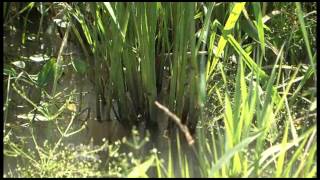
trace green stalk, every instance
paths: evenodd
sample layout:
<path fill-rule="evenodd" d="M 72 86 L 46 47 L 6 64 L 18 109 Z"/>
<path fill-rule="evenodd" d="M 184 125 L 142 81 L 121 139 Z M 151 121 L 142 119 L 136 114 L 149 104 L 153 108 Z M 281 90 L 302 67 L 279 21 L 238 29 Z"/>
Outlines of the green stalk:
<path fill-rule="evenodd" d="M 10 99 L 10 97 L 9 96 L 11 91 L 10 90 L 10 84 L 11 78 L 11 74 L 9 73 L 7 86 L 6 99 L 5 104 L 3 108 L 4 114 L 4 122 L 3 126 L 4 132 L 5 135 L 6 119 L 7 121 L 8 110 Z"/>
<path fill-rule="evenodd" d="M 62 65 L 62 53 L 64 48 L 67 43 L 67 41 L 71 26 L 70 27 L 70 23 L 67 28 L 66 32 L 63 39 L 58 53 L 57 62 L 55 64 L 54 77 L 52 89 L 52 93 L 51 91 L 52 96 L 54 96 L 56 92 L 57 81 L 59 77 Z"/>
<path fill-rule="evenodd" d="M 308 35 L 306 28 L 306 25 L 305 25 L 303 12 L 301 8 L 301 3 L 299 2 L 295 2 L 296 6 L 296 11 L 298 15 L 299 23 L 300 21 L 300 26 L 303 36 L 303 37 L 307 50 L 308 57 L 311 65 L 315 74 L 315 80 L 316 78 L 316 72 L 315 65 L 313 61 L 311 49 L 309 40 Z"/>

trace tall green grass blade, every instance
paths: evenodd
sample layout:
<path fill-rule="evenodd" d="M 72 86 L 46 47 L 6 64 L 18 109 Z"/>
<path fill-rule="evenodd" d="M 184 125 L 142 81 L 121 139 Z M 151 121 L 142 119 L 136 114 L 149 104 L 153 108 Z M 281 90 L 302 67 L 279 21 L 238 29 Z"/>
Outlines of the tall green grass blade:
<path fill-rule="evenodd" d="M 262 52 L 262 56 L 266 55 L 265 54 L 265 46 L 264 29 L 264 24 L 262 20 L 262 14 L 260 4 L 260 2 L 254 2 L 252 3 L 255 16 L 255 17 L 257 24 L 256 24 L 258 31 L 258 35 L 259 39 Z"/>
<path fill-rule="evenodd" d="M 179 169 L 181 173 L 181 175 L 180 173 L 181 177 L 185 177 L 185 172 L 186 174 L 184 164 L 182 160 L 183 156 L 183 152 L 181 150 L 180 136 L 179 133 L 176 133 L 177 143 L 177 149 L 179 165 Z"/>
<path fill-rule="evenodd" d="M 54 69 L 53 86 L 52 87 L 52 95 L 53 97 L 56 93 L 55 94 L 58 79 L 60 74 L 59 72 L 61 71 L 62 63 L 62 53 L 65 47 L 65 46 L 67 43 L 68 38 L 71 27 L 70 24 L 68 24 L 67 29 L 62 41 L 58 54 L 57 60 L 54 66 L 55 66 Z"/>
<path fill-rule="evenodd" d="M 117 19 L 117 17 L 116 17 L 110 2 L 104 2 L 104 4 L 106 7 L 111 16 L 113 21 L 116 25 L 121 34 L 121 36 L 124 42 L 125 36 L 125 35 L 121 30 L 120 24 Z"/>
<path fill-rule="evenodd" d="M 213 3 L 211 3 L 205 15 L 205 18 L 203 27 L 201 29 L 199 40 L 197 43 L 196 48 L 196 55 L 200 47 L 200 43 L 203 42 L 205 43 L 202 45 L 206 44 L 207 40 L 208 33 L 209 29 L 209 26 L 211 18 L 212 11 L 214 7 L 215 4 Z"/>
<path fill-rule="evenodd" d="M 162 178 L 162 176 L 161 165 L 162 165 L 159 159 L 159 157 L 156 151 L 155 156 L 155 161 L 156 165 L 155 163 L 156 167 L 157 177 Z"/>
<path fill-rule="evenodd" d="M 184 156 L 185 158 L 184 157 L 185 161 L 184 159 L 185 166 L 184 164 L 185 170 L 184 169 L 185 173 L 184 179 L 185 178 L 190 178 L 190 173 L 188 160 L 187 155 Z"/>
<path fill-rule="evenodd" d="M 303 177 L 307 177 L 310 172 L 312 175 L 312 168 L 311 170 L 312 165 L 314 167 L 316 167 L 316 162 L 315 164 L 316 159 L 317 147 L 316 143 L 314 143 L 311 148 L 308 155 L 308 159 L 306 160 L 307 164 L 306 163 L 303 173 L 304 171 L 303 176 Z"/>
<path fill-rule="evenodd" d="M 280 151 L 284 150 L 288 151 L 291 148 L 295 146 L 295 142 L 291 141 L 287 143 L 285 144 L 287 145 L 280 144 L 272 146 L 261 153 L 261 157 L 259 160 L 259 165 L 262 166 L 261 168 L 261 172 L 263 170 L 280 155 Z M 309 137 L 312 132 L 314 132 L 315 128 L 316 127 L 313 127 L 309 129 L 298 138 L 298 140 L 299 142 L 304 139 Z M 272 156 L 272 157 L 269 161 L 265 163 L 266 159 L 267 161 L 270 156 Z M 253 167 L 249 171 L 249 175 L 253 171 Z"/>
<path fill-rule="evenodd" d="M 247 89 L 244 74 L 244 70 L 241 56 L 238 63 L 238 69 L 236 83 L 235 101 L 234 106 L 234 118 L 236 126 L 235 135 L 236 136 L 235 138 L 237 143 L 240 142 L 241 137 L 243 130 L 249 128 L 243 125 L 246 125 L 244 121 L 246 120 L 245 117 L 246 113 L 248 109 L 244 109 L 247 108 L 247 102 L 246 104 L 248 94 L 247 93 Z"/>
<path fill-rule="evenodd" d="M 257 134 L 247 138 L 243 140 L 238 144 L 233 147 L 233 148 L 228 150 L 211 168 L 211 171 L 215 172 L 221 169 L 221 167 L 229 161 L 236 153 L 241 151 L 241 150 L 247 146 L 257 138 L 261 135 L 261 132 L 257 133 Z"/>
<path fill-rule="evenodd" d="M 224 69 L 224 65 L 221 63 L 219 63 L 219 66 L 218 66 L 220 70 L 223 82 L 226 87 L 227 85 L 227 80 Z"/>
<path fill-rule="evenodd" d="M 305 145 L 308 139 L 309 138 L 304 138 L 304 139 L 300 144 L 298 148 L 293 155 L 287 165 L 285 169 L 284 170 L 284 177 L 290 177 L 293 173 L 295 171 L 294 166 L 293 166 L 296 162 L 299 156 L 301 156 L 302 153 Z"/>
<path fill-rule="evenodd" d="M 291 114 L 291 113 L 288 103 L 286 96 L 285 98 L 285 103 L 288 115 L 288 117 L 290 125 L 291 133 L 294 141 L 296 141 L 296 146 L 298 146 L 298 140 L 297 142 L 298 138 L 298 135 L 295 127 L 294 124 Z"/>
<path fill-rule="evenodd" d="M 226 150 L 227 150 L 233 147 L 234 142 L 234 130 L 235 132 L 234 123 L 233 114 L 229 97 L 226 93 L 225 95 L 225 115 L 224 119 L 226 131 Z"/>
<path fill-rule="evenodd" d="M 199 149 L 195 150 L 195 147 L 193 147 L 199 162 L 201 172 L 201 176 L 206 177 L 208 176 L 208 169 L 210 166 L 207 154 L 208 153 L 206 147 L 207 140 L 205 135 L 205 131 L 201 128 L 197 128 L 197 132 L 196 133 L 198 141 L 197 142 L 198 148 Z"/>
<path fill-rule="evenodd" d="M 168 165 L 167 169 L 168 175 L 169 178 L 173 178 L 174 176 L 174 169 L 173 165 L 172 154 L 171 150 L 172 150 L 171 146 L 171 142 L 169 140 L 168 145 Z"/>
<path fill-rule="evenodd" d="M 259 138 L 258 138 L 256 146 L 256 152 L 258 155 L 258 159 L 261 159 L 259 158 L 261 151 L 262 151 L 264 142 L 270 130 L 272 131 L 271 127 L 274 126 L 275 121 L 272 104 L 273 104 L 272 98 L 272 94 L 273 86 L 276 76 L 276 69 L 274 65 L 270 77 L 267 83 L 265 99 L 264 98 L 264 103 L 262 109 L 258 111 L 257 116 L 257 127 L 260 128 L 264 129 L 263 131 L 263 135 Z M 259 164 L 256 164 L 255 169 L 257 174 L 259 175 Z M 275 63 L 275 65 L 277 64 L 280 58 L 282 53 L 280 53 L 279 53 Z M 281 52 L 283 51 L 284 44 L 283 44 L 280 51 Z"/>
<path fill-rule="evenodd" d="M 205 64 L 206 61 L 204 55 L 202 55 L 200 59 L 200 66 L 199 71 L 200 75 L 199 80 L 200 78 L 199 92 L 200 116 L 200 120 L 204 119 L 203 118 L 203 112 L 206 96 L 206 78 L 205 71 L 206 73 Z M 203 43 L 201 49 L 203 52 L 205 49 L 205 44 L 207 44 L 207 38 L 209 29 L 209 25 L 211 18 L 212 11 L 214 6 L 214 3 L 212 3 L 211 5 L 210 3 L 209 9 L 205 16 L 204 27 L 202 27 L 200 35 L 200 38 L 196 46 L 196 50 L 195 55 L 197 56 L 200 45 L 200 42 L 203 41 Z"/>
<path fill-rule="evenodd" d="M 304 177 L 308 178 L 312 178 L 316 177 L 317 170 L 317 166 L 314 166 L 310 172 Z"/>
<path fill-rule="evenodd" d="M 246 11 L 247 10 L 243 9 L 245 20 L 244 18 L 240 18 L 239 23 L 243 26 L 240 26 L 240 29 L 245 32 L 248 36 L 257 41 L 259 41 L 259 36 L 257 28 L 256 28 L 252 22 L 252 20 L 248 17 L 250 16 L 246 16 Z"/>
<path fill-rule="evenodd" d="M 250 85 L 249 88 L 249 92 L 246 91 L 248 90 L 245 90 L 243 94 L 247 94 L 243 97 L 245 97 L 243 104 L 243 106 L 242 113 L 240 118 L 242 118 L 244 122 L 243 123 L 242 135 L 242 137 L 247 137 L 248 134 L 250 129 L 251 124 L 253 120 L 254 114 L 256 113 L 256 109 L 255 109 L 257 101 L 257 91 L 256 86 L 251 79 Z M 242 82 L 243 86 L 243 89 L 246 89 L 246 84 L 245 82 Z M 244 78 L 243 81 L 245 80 Z"/>
<path fill-rule="evenodd" d="M 296 101 L 295 102 L 297 95 L 298 97 L 298 94 L 302 89 L 307 81 L 315 72 L 313 67 L 309 66 L 305 73 L 304 74 L 303 78 L 300 82 L 298 86 L 293 93 L 293 94 L 290 98 L 289 105 L 292 106 Z"/>
<path fill-rule="evenodd" d="M 10 73 L 8 76 L 7 82 L 6 97 L 6 98 L 3 109 L 4 113 L 4 127 L 3 125 L 4 132 L 5 134 L 6 124 L 8 114 L 8 110 L 10 99 L 9 101 L 10 96 L 9 98 L 10 93 L 11 75 Z"/>
<path fill-rule="evenodd" d="M 277 178 L 281 176 L 283 172 L 284 166 L 283 168 L 284 164 L 286 153 L 285 145 L 287 144 L 288 134 L 289 124 L 287 121 L 285 128 L 285 130 L 281 144 L 281 149 L 279 154 L 280 154 L 277 161 L 276 168 L 275 177 L 277 177 Z"/>
<path fill-rule="evenodd" d="M 236 136 L 235 140 L 238 141 L 240 137 L 239 136 L 239 130 L 238 128 L 243 125 L 242 124 L 241 120 L 239 121 L 240 117 L 241 103 L 243 101 L 241 92 L 242 90 L 240 86 L 240 76 L 242 69 L 242 65 L 241 58 L 240 56 L 238 63 L 236 79 L 235 86 L 234 102 L 233 109 L 233 117 L 234 121 L 238 121 L 238 122 L 234 122 L 236 126 L 235 131 L 236 129 L 235 136 Z"/>
<path fill-rule="evenodd" d="M 316 132 L 317 130 L 315 126 L 314 125 L 314 130 L 313 130 L 311 135 L 309 139 L 303 154 L 299 165 L 293 176 L 294 177 L 298 177 L 301 172 L 303 168 L 306 168 L 305 165 L 306 162 L 310 165 L 309 163 L 314 161 L 310 161 L 310 158 L 314 159 L 313 158 L 314 154 L 317 148 L 316 145 L 317 144 L 313 142 L 315 137 L 316 137 Z M 311 145 L 311 150 L 310 148 Z M 307 169 L 306 170 L 307 172 Z"/>
<path fill-rule="evenodd" d="M 296 6 L 296 12 L 297 12 L 300 25 L 300 26 L 303 36 L 304 41 L 306 46 L 309 59 L 310 63 L 313 68 L 315 73 L 315 78 L 316 76 L 316 74 L 315 65 L 313 61 L 311 48 L 310 45 L 309 38 L 307 37 L 309 37 L 306 29 L 306 25 L 305 25 L 303 12 L 301 8 L 301 3 L 299 2 L 295 2 Z"/>
<path fill-rule="evenodd" d="M 217 51 L 213 59 L 214 60 L 208 60 L 213 62 L 211 64 L 209 68 L 208 70 L 207 68 L 207 79 L 210 77 L 213 71 L 214 70 L 219 58 L 221 55 L 226 45 L 227 41 L 226 39 L 227 35 L 229 35 L 234 27 L 240 15 L 242 10 L 244 9 L 245 3 L 241 2 L 243 3 L 236 3 L 233 8 L 225 25 L 223 29 L 223 33 L 218 43 L 217 50 Z"/>
<path fill-rule="evenodd" d="M 157 7 L 155 3 L 137 3 L 135 8 L 133 9 L 136 13 L 134 17 L 135 23 L 135 28 L 137 37 L 138 45 L 138 49 L 139 49 L 138 53 L 140 60 L 141 71 L 140 72 L 142 79 L 142 84 L 144 92 L 143 97 L 144 95 L 147 99 L 146 105 L 149 110 L 150 122 L 155 122 L 155 109 L 154 102 L 156 99 L 157 94 L 156 89 L 155 60 L 155 53 L 154 49 L 155 45 L 156 25 L 157 11 Z"/>
<path fill-rule="evenodd" d="M 300 69 L 300 64 L 298 67 L 290 79 L 290 80 L 284 92 L 283 91 L 283 95 L 280 100 L 277 104 L 275 114 L 277 114 L 279 112 L 283 105 L 284 101 L 287 96 L 287 94 L 288 94 L 291 87 L 294 81 L 299 69 Z"/>

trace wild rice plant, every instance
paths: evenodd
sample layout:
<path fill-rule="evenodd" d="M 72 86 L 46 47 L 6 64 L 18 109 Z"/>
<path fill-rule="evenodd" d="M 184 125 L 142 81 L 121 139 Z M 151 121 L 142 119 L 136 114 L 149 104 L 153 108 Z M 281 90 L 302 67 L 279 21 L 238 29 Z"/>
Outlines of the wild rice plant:
<path fill-rule="evenodd" d="M 288 59 L 297 32 L 292 32 L 281 41 L 272 39 L 272 20 L 284 12 L 268 12 L 268 3 L 219 3 L 127 2 L 99 2 L 95 3 L 61 3 L 59 7 L 63 9 L 68 23 L 57 59 L 52 59 L 38 75 L 38 85 L 43 88 L 48 81 L 49 74 L 53 75 L 52 97 L 56 95 L 56 86 L 62 64 L 61 53 L 69 35 L 75 37 L 84 55 L 84 59 L 71 60 L 75 70 L 85 73 L 94 86 L 96 97 L 96 120 L 101 121 L 112 121 L 111 114 L 115 114 L 116 120 L 129 130 L 137 126 L 143 135 L 150 131 L 152 142 L 156 140 L 161 131 L 168 131 L 166 140 L 158 140 L 163 144 L 168 143 L 168 153 L 164 155 L 165 162 L 157 152 L 143 161 L 137 160 L 132 163 L 120 162 L 126 169 L 117 169 L 117 164 L 106 173 L 95 176 L 141 177 L 315 177 L 317 169 L 316 158 L 316 126 L 314 121 L 310 126 L 305 125 L 301 128 L 297 128 L 297 112 L 301 103 L 306 107 L 302 108 L 308 118 L 312 119 L 310 114 L 316 110 L 316 95 L 308 83 L 316 86 L 316 53 L 311 46 L 310 27 L 306 26 L 307 16 L 299 2 L 292 5 L 296 10 L 296 19 L 295 24 L 299 26 L 306 48 L 308 64 L 299 63 L 293 64 Z M 16 86 L 11 87 L 43 115 L 48 116 L 50 120 L 56 119 L 65 109 L 67 104 L 63 105 L 53 116 L 33 102 Z M 7 84 L 7 95 L 5 109 L 7 114 L 11 85 L 10 74 Z M 3 15 L 8 25 L 14 18 L 9 17 L 7 4 Z M 36 3 L 30 3 L 16 15 L 34 7 Z M 168 125 L 164 130 L 160 128 L 163 123 Z M 213 111 L 213 116 L 208 115 L 208 109 Z M 160 114 L 165 114 L 166 118 L 161 118 Z M 211 132 L 206 128 L 211 125 Z M 136 143 L 134 147 L 142 148 Z M 31 162 L 36 160 L 27 157 Z"/>

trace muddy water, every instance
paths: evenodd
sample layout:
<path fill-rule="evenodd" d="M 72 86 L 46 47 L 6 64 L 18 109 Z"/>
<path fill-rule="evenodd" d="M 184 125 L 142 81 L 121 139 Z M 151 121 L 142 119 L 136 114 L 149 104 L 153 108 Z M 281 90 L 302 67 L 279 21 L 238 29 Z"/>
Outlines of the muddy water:
<path fill-rule="evenodd" d="M 67 95 L 71 90 L 76 89 L 76 92 L 82 92 L 82 101 L 81 105 L 79 103 L 80 95 L 78 95 L 76 105 L 77 103 L 77 111 L 81 107 L 81 109 L 90 109 L 90 113 L 87 122 L 87 127 L 81 132 L 73 136 L 64 139 L 64 144 L 71 144 L 75 145 L 84 144 L 89 144 L 91 138 L 95 144 L 101 144 L 103 139 L 105 139 L 113 142 L 129 135 L 125 128 L 114 119 L 100 121 L 99 123 L 96 119 L 96 96 L 93 85 L 83 76 L 73 73 L 71 66 L 65 69 L 65 74 L 60 80 L 57 88 L 57 92 L 65 92 Z M 35 136 L 40 145 L 46 140 L 56 142 L 59 137 L 54 123 L 36 121 L 33 126 Z M 165 161 L 168 161 L 168 145 L 169 139 L 164 137 L 162 132 L 155 141 L 153 140 L 146 144 L 143 148 L 139 150 L 139 154 L 143 157 L 150 153 L 150 150 L 155 147 L 161 152 L 160 155 Z M 21 121 L 16 115 L 27 112 L 27 106 L 26 102 L 17 96 L 16 98 L 16 105 L 26 105 L 26 108 L 15 108 L 15 106 L 10 107 L 8 123 L 11 123 Z M 161 129 L 165 128 L 168 120 L 167 116 L 162 111 L 158 110 L 157 120 L 159 123 Z M 16 158 L 10 158 L 4 157 L 5 166 L 4 170 L 5 174 L 9 167 L 12 169 L 16 164 Z M 87 117 L 88 114 L 86 110 L 82 115 L 75 119 L 73 126 L 77 128 L 80 128 L 83 122 Z M 22 137 L 25 136 L 30 137 L 30 127 L 19 128 L 14 132 Z M 178 158 L 176 148 L 176 141 L 174 141 L 172 151 L 174 166 L 178 169 Z M 181 140 L 182 144 L 180 148 L 184 151 L 189 151 L 189 154 L 192 154 L 191 150 L 185 142 L 186 141 Z M 61 121 L 60 125 L 65 128 L 70 120 L 70 116 L 66 116 Z M 28 147 L 33 149 L 34 145 L 30 139 Z M 195 157 L 191 156 L 188 159 L 189 162 L 195 161 Z M 150 170 L 151 175 L 155 173 L 155 169 Z M 124 151 L 129 151 L 126 149 L 121 149 Z M 30 93 L 36 95 L 36 93 Z M 175 175 L 179 177 L 179 174 Z"/>
<path fill-rule="evenodd" d="M 87 122 L 86 136 L 88 137 L 84 138 L 88 140 L 92 138 L 95 144 L 99 144 L 102 140 L 104 138 L 110 141 L 114 141 L 120 139 L 126 135 L 127 135 L 127 133 L 123 127 L 115 120 L 115 117 L 111 119 L 102 119 L 102 122 L 97 121 L 96 116 L 96 93 L 94 92 L 94 88 L 91 83 L 81 79 L 77 82 L 78 86 L 77 87 L 81 89 L 83 92 L 87 92 L 87 94 L 83 95 L 82 100 L 83 100 L 82 105 L 83 108 L 89 108 L 90 110 L 90 116 Z"/>

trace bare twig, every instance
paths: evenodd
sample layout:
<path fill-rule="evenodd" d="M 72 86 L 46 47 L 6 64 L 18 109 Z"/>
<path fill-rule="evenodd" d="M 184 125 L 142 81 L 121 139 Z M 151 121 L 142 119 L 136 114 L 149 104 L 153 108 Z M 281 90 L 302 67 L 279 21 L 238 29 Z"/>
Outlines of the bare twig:
<path fill-rule="evenodd" d="M 190 133 L 190 132 L 187 126 L 181 123 L 181 121 L 179 117 L 173 113 L 166 107 L 162 105 L 157 101 L 155 101 L 155 105 L 163 111 L 164 111 L 164 113 L 170 117 L 171 117 L 172 120 L 178 125 L 180 129 L 184 134 L 188 143 L 190 146 L 194 144 L 194 140 Z"/>

